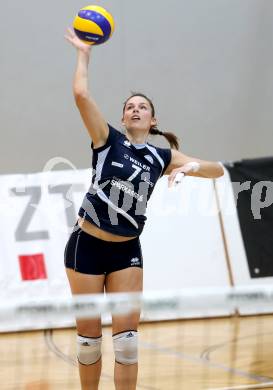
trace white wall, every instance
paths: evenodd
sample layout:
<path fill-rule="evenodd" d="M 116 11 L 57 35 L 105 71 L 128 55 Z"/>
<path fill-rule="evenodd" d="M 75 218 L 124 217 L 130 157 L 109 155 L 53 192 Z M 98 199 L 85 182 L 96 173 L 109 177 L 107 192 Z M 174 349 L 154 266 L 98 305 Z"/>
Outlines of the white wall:
<path fill-rule="evenodd" d="M 273 96 L 272 37 L 273 2 L 266 0 L 173 0 L 166 2 L 156 0 L 132 2 L 123 0 L 95 1 L 112 11 L 116 21 L 116 30 L 110 42 L 93 50 L 90 73 L 92 91 L 107 120 L 119 127 L 123 102 L 131 90 L 140 90 L 153 97 L 161 129 L 171 129 L 182 139 L 182 149 L 188 154 L 207 159 L 228 160 L 268 155 L 272 154 L 272 123 L 273 115 L 271 104 Z M 60 156 L 68 158 L 79 168 L 90 167 L 89 139 L 74 105 L 71 89 L 76 53 L 63 38 L 66 27 L 71 24 L 74 16 L 80 7 L 87 5 L 90 1 L 51 0 L 41 3 L 32 0 L 1 2 L 2 22 L 0 26 L 1 48 L 0 75 L 1 79 L 0 98 L 1 135 L 0 154 L 0 173 L 40 172 L 51 157 Z"/>

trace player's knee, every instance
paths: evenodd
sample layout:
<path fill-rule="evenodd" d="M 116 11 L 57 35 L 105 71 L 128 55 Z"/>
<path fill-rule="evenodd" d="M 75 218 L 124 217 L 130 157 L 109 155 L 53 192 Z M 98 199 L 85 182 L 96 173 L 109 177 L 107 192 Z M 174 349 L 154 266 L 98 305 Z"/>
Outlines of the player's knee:
<path fill-rule="evenodd" d="M 79 362 L 84 365 L 90 365 L 96 363 L 101 357 L 101 349 L 102 337 L 93 338 L 91 337 L 86 337 L 79 335 L 77 335 L 77 357 Z"/>
<path fill-rule="evenodd" d="M 124 331 L 124 332 L 117 334 L 113 336 L 113 341 L 115 357 L 116 362 L 127 365 L 135 364 L 138 360 L 138 335 L 136 331 Z"/>

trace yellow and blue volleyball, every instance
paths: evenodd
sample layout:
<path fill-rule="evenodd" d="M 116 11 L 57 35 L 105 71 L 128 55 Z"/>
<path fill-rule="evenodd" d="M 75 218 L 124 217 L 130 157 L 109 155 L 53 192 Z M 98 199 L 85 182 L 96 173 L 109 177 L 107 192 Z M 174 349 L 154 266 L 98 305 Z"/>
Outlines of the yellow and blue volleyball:
<path fill-rule="evenodd" d="M 101 44 L 105 42 L 110 38 L 114 31 L 114 20 L 111 14 L 102 7 L 95 5 L 90 5 L 80 9 L 80 10 L 74 20 L 73 25 L 74 30 L 77 36 L 86 43 L 92 45 L 97 45 Z"/>

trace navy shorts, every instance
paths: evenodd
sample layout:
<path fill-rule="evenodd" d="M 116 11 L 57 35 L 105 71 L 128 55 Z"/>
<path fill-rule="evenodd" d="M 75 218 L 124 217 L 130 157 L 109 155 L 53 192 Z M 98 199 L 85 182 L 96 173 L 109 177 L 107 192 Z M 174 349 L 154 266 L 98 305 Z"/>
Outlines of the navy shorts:
<path fill-rule="evenodd" d="M 122 242 L 105 241 L 97 238 L 85 232 L 77 225 L 76 225 L 66 245 L 65 249 L 64 258 L 65 266 L 78 272 L 86 274 L 99 275 L 105 274 L 106 275 L 112 272 L 128 268 L 129 267 L 136 267 L 143 268 L 143 260 L 140 242 L 138 237 Z"/>

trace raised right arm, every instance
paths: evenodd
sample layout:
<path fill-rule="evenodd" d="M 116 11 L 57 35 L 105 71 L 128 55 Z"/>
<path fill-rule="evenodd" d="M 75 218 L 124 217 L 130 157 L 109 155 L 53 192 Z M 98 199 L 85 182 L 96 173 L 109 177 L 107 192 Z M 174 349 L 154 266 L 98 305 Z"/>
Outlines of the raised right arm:
<path fill-rule="evenodd" d="M 95 148 L 103 146 L 106 142 L 109 132 L 109 128 L 100 111 L 96 103 L 90 94 L 88 84 L 88 68 L 91 51 L 91 46 L 86 44 L 79 39 L 71 29 L 69 29 L 66 38 L 77 50 L 77 62 L 73 85 L 73 92 L 76 104 L 78 108 L 84 123 L 93 142 Z"/>

